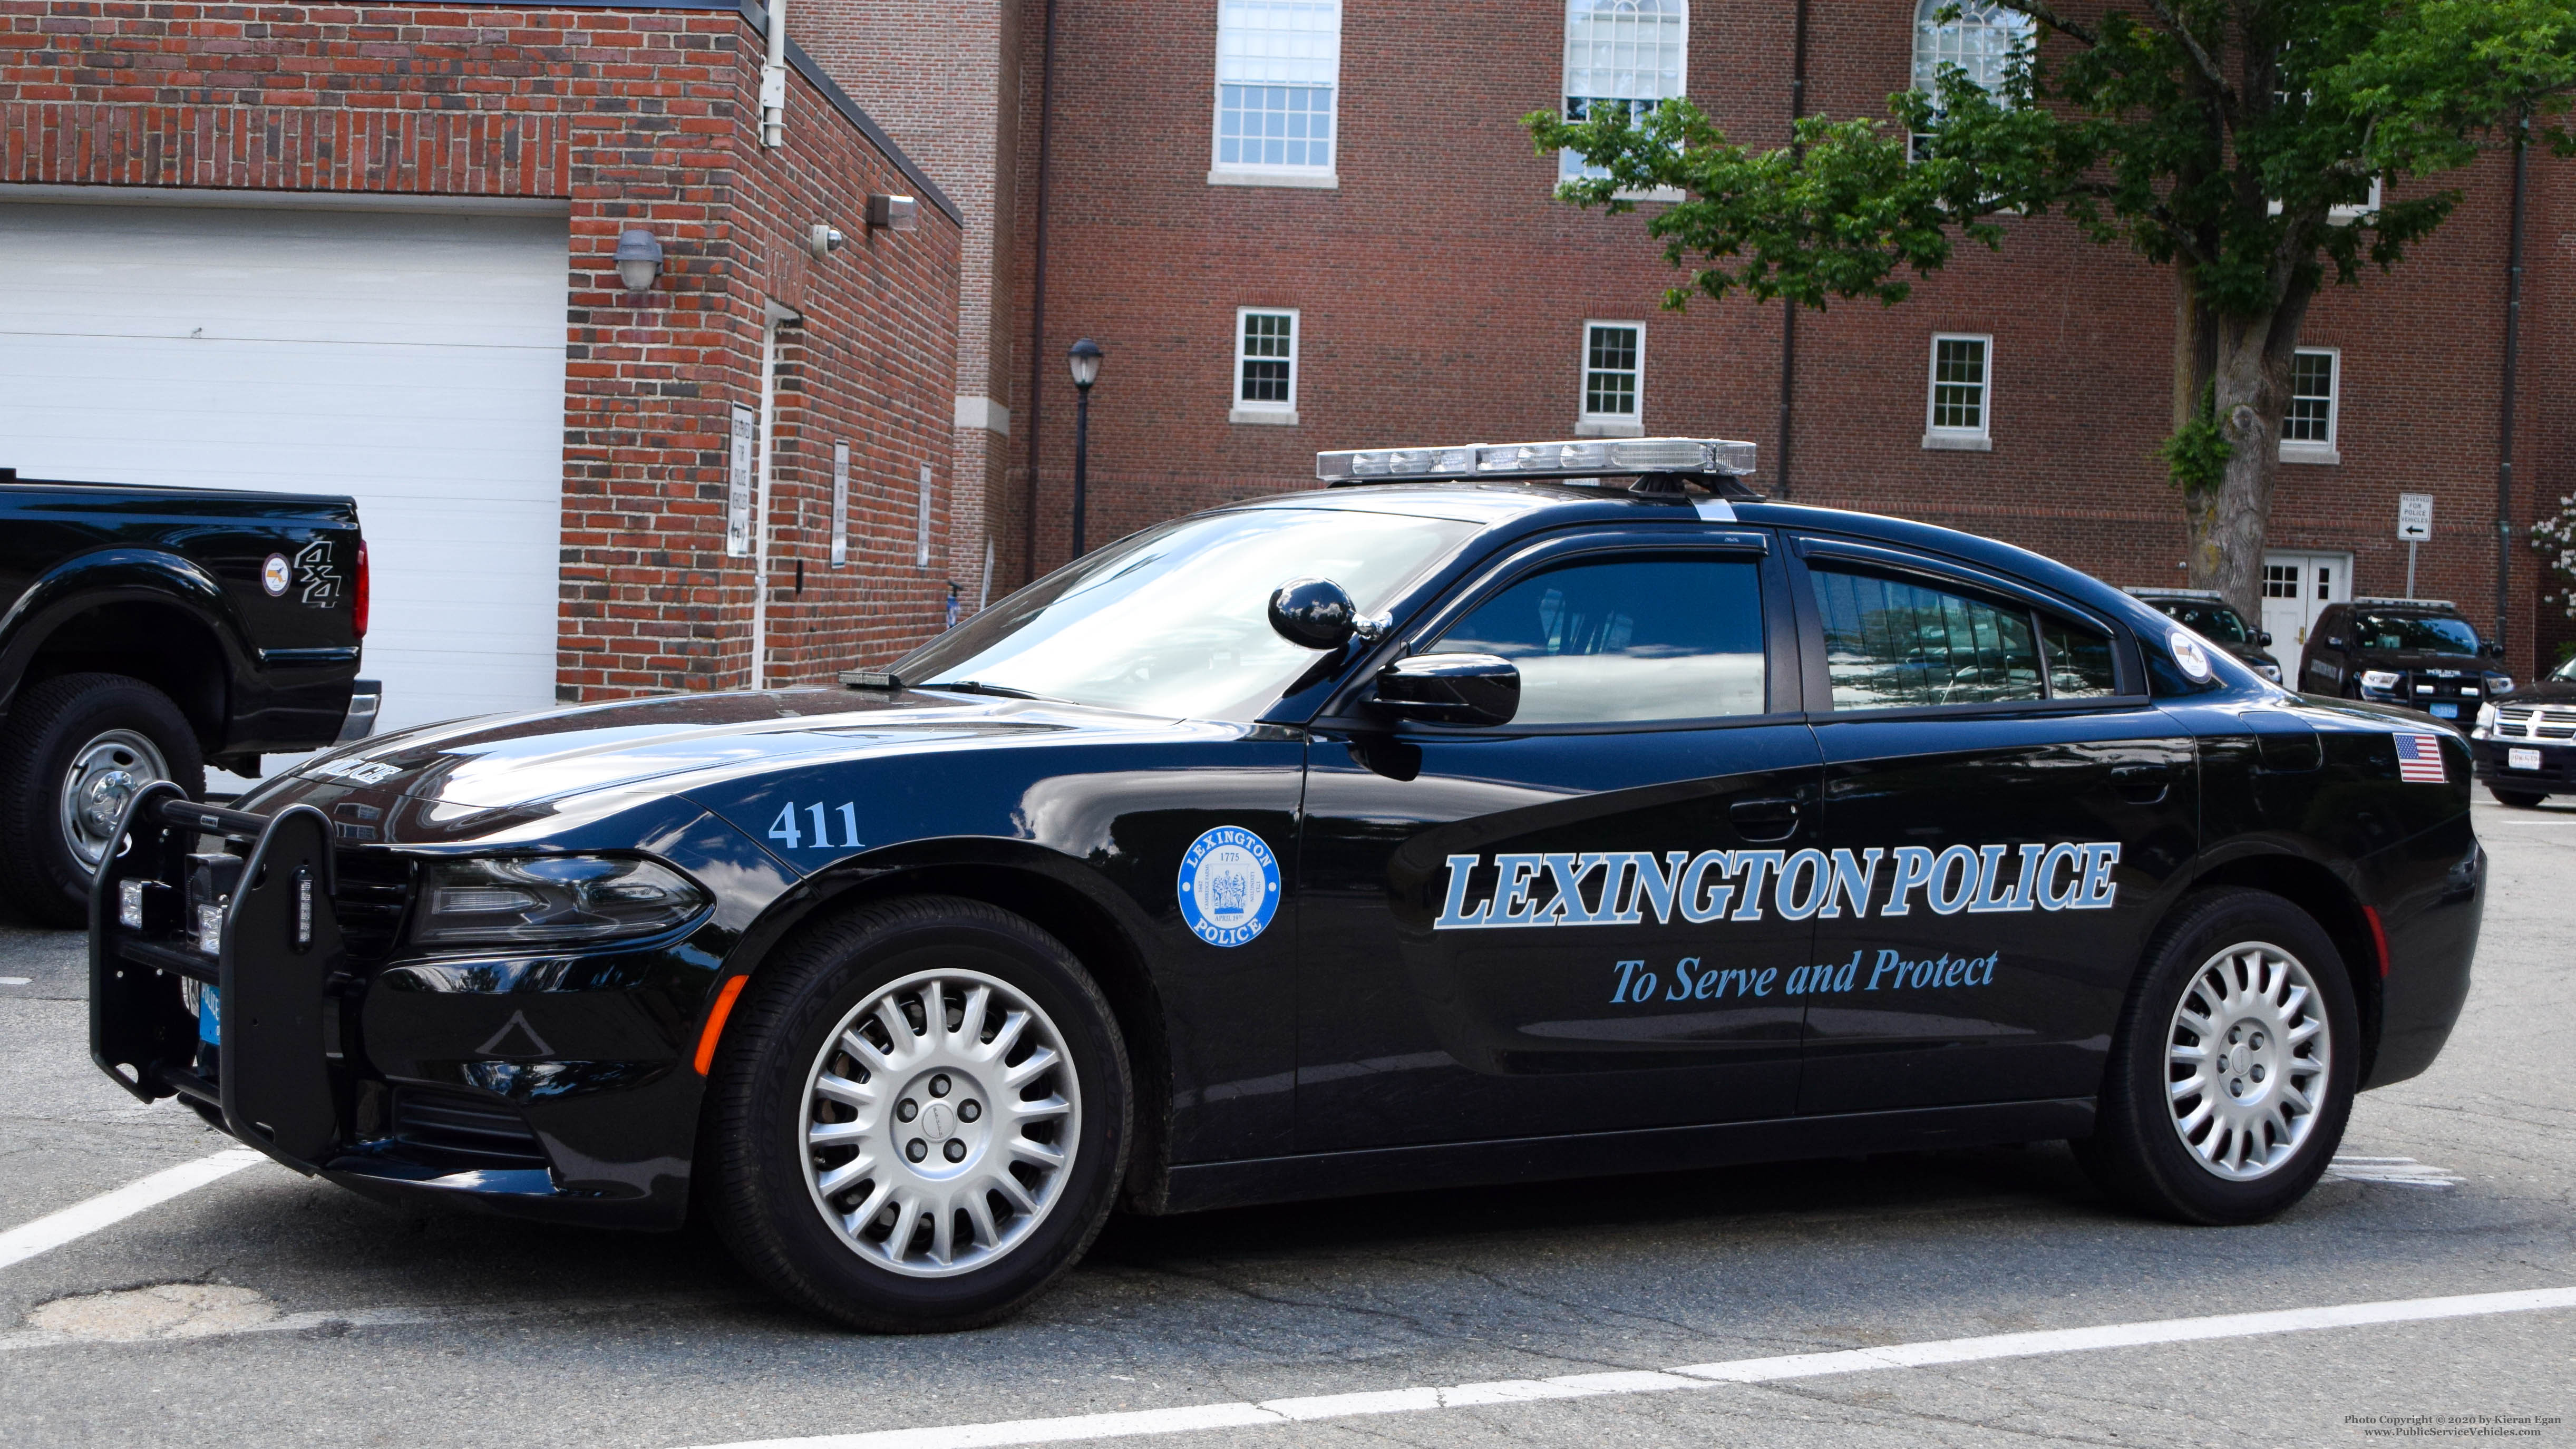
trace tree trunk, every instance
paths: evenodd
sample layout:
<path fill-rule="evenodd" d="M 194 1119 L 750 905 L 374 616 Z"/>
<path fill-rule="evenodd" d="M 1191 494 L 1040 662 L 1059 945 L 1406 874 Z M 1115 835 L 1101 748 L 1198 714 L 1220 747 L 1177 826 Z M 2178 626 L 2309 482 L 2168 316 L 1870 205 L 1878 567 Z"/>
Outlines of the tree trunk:
<path fill-rule="evenodd" d="M 2217 424 L 2232 450 L 2216 487 L 2185 494 L 2187 586 L 2218 591 L 2254 628 L 2260 628 L 2264 547 L 2298 334 L 2308 300 L 2307 292 L 2295 289 L 2272 314 L 2253 317 L 2217 316 L 2187 292 L 2182 300 L 2177 343 L 2177 368 L 2206 356 L 2206 377 L 2185 394 L 2177 376 L 2177 418 L 2187 423 L 2203 395 L 2213 397 Z"/>

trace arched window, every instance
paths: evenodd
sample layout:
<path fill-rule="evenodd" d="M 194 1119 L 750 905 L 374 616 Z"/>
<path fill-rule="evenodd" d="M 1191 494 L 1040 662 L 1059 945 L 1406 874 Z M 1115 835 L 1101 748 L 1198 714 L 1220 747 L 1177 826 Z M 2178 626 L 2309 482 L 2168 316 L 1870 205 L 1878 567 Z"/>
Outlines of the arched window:
<path fill-rule="evenodd" d="M 1564 80 L 1565 114 L 1569 120 L 1581 120 L 1598 104 L 1620 104 L 1641 117 L 1661 101 L 1685 95 L 1687 76 L 1687 0 L 1568 0 Z M 1568 179 L 1605 174 L 1596 168 L 1587 168 L 1575 153 L 1564 152 L 1560 175 Z"/>
<path fill-rule="evenodd" d="M 1936 94 L 1939 71 L 1945 65 L 1959 66 L 1980 86 L 1992 92 L 2002 83 L 2011 53 L 2032 34 L 2033 22 L 2029 17 L 1988 0 L 1919 0 L 1915 30 L 1912 82 L 1916 89 Z M 1955 4 L 1958 17 L 1945 23 L 1939 13 Z"/>

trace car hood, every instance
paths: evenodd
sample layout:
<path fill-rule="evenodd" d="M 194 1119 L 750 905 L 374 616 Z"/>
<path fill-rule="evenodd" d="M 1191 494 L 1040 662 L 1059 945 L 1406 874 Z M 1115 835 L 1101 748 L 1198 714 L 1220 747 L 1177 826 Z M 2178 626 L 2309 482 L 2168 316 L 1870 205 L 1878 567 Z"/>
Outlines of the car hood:
<path fill-rule="evenodd" d="M 2521 685 L 2509 693 L 2497 697 L 2499 703 L 2514 704 L 2564 704 L 2576 702 L 2576 682 L 2545 680 Z"/>
<path fill-rule="evenodd" d="M 500 813 L 553 813 L 585 797 L 624 805 L 788 763 L 1043 737 L 1092 736 L 1127 737 L 1181 727 L 1181 721 L 1048 702 L 907 691 L 892 695 L 835 688 L 802 688 L 661 697 L 422 726 L 307 761 L 244 797 L 240 807 L 263 813 L 306 799 L 347 817 L 351 806 L 384 810 L 409 801 L 408 814 L 431 826 Z"/>

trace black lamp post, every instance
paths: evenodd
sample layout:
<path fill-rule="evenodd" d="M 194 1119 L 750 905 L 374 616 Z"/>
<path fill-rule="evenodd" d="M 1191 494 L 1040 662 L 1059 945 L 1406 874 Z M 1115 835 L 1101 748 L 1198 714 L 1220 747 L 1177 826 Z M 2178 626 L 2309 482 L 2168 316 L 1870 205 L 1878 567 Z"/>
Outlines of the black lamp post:
<path fill-rule="evenodd" d="M 1087 460 L 1087 426 L 1089 393 L 1097 378 L 1104 355 L 1103 349 L 1088 337 L 1074 343 L 1069 352 L 1069 363 L 1073 382 L 1077 389 L 1077 402 L 1071 554 L 1078 559 L 1085 551 Z"/>

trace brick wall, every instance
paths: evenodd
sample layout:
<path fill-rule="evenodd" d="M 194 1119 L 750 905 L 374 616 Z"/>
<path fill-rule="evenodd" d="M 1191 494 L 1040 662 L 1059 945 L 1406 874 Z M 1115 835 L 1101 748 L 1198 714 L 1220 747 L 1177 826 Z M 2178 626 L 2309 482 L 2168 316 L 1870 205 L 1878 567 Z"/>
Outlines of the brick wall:
<path fill-rule="evenodd" d="M 1537 4 L 1443 8 L 1344 0 L 1337 190 L 1208 186 L 1217 7 L 1117 0 L 1060 7 L 1045 336 L 1029 341 L 1040 0 L 1025 0 L 1019 42 L 1023 124 L 1016 180 L 1018 334 L 1050 359 L 1086 333 L 1109 349 L 1092 416 L 1092 540 L 1236 497 L 1309 485 L 1315 450 L 1372 443 L 1570 436 L 1576 419 L 1581 327 L 1586 318 L 1644 321 L 1647 431 L 1752 438 L 1763 446 L 1765 484 L 1778 451 L 1781 310 L 1739 301 L 1658 309 L 1674 277 L 1638 216 L 1604 218 L 1553 202 L 1554 159 L 1532 155 L 1518 117 L 1561 104 L 1563 7 Z M 2162 271 L 2044 219 L 2011 223 L 2001 255 L 1971 249 L 1899 307 L 1847 304 L 1801 319 L 1794 483 L 1798 499 L 1899 513 L 2026 543 L 2122 584 L 2178 581 L 2183 522 L 2155 448 L 2169 429 L 2173 285 Z M 2341 464 L 2283 466 L 2272 543 L 2353 552 L 2360 592 L 2400 591 L 2406 558 L 2393 536 L 2398 491 L 2437 496 L 2437 540 L 2422 551 L 2419 592 L 2454 597 L 2485 628 L 2493 618 L 2495 476 L 2508 167 L 2494 157 L 2464 175 L 2460 213 L 2395 272 L 2329 291 L 2310 315 L 2308 343 L 2344 348 Z M 2559 318 L 2571 200 L 2549 158 L 2534 158 L 2516 522 L 2576 487 L 2551 327 Z M 1691 8 L 1690 93 L 1741 143 L 1774 146 L 1787 137 L 1792 8 L 1769 0 L 1703 0 Z M 1914 0 L 1846 0 L 1811 12 L 1809 112 L 1883 115 L 1886 96 L 1909 85 Z M 1233 313 L 1247 304 L 1301 309 L 1297 427 L 1228 423 Z M 1942 453 L 1922 448 L 1931 335 L 1943 330 L 1993 334 L 1993 450 Z M 1040 427 L 1036 567 L 1066 557 L 1072 448 L 1070 390 L 1053 382 Z M 2517 540 L 2509 621 L 2518 673 L 2567 630 L 2535 613 L 2537 568 Z M 1016 578 L 1023 494 L 1018 479 L 996 495 L 997 532 Z"/>
<path fill-rule="evenodd" d="M 560 696 L 570 699 L 739 685 L 748 675 L 753 568 L 723 553 L 731 407 L 757 406 L 765 304 L 774 299 L 802 312 L 803 324 L 782 329 L 770 630 L 771 679 L 809 679 L 899 653 L 939 626 L 945 569 L 915 564 L 919 470 L 932 469 L 934 543 L 948 528 L 960 230 L 950 216 L 926 204 L 916 233 L 869 236 L 863 217 L 868 193 L 920 189 L 811 83 L 792 78 L 787 147 L 757 146 L 760 31 L 738 10 L 151 4 L 15 0 L 0 11 L 0 182 L 564 197 L 570 210 Z M 648 297 L 625 294 L 611 262 L 618 234 L 632 224 L 650 228 L 667 250 L 662 282 Z M 827 566 L 833 442 L 852 444 L 851 567 Z M 823 261 L 801 250 L 806 227 L 820 220 L 843 228 L 851 242 Z"/>

